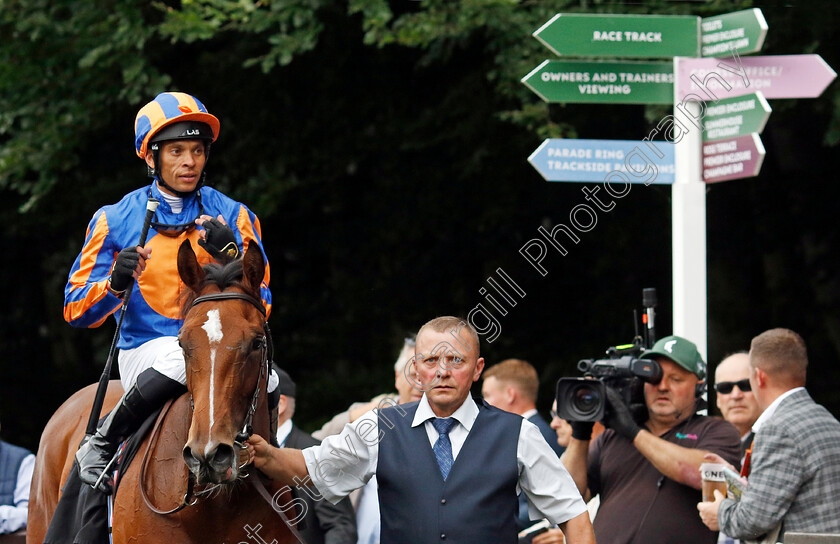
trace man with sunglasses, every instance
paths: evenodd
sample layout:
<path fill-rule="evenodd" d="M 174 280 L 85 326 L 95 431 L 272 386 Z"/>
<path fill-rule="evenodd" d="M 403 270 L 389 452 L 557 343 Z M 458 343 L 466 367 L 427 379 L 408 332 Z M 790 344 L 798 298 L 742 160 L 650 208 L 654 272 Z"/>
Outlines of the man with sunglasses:
<path fill-rule="evenodd" d="M 741 437 L 741 459 L 751 444 L 753 436 L 752 427 L 762 411 L 751 389 L 749 378 L 750 372 L 748 352 L 737 352 L 726 357 L 718 364 L 715 373 L 716 404 L 724 419 L 736 427 Z"/>
<path fill-rule="evenodd" d="M 268 316 L 271 309 L 268 262 L 262 245 L 260 224 L 255 214 L 244 205 L 203 184 L 210 147 L 219 135 L 220 123 L 197 98 L 181 92 L 164 92 L 140 109 L 135 120 L 135 149 L 153 182 L 127 194 L 117 203 L 100 208 L 89 223 L 83 248 L 73 264 L 65 290 L 64 317 L 74 327 L 98 327 L 121 308 L 127 288 L 137 282 L 127 306 L 118 341 L 121 383 L 126 393 L 101 424 L 97 432 L 76 453 L 81 481 L 95 487 L 120 442 L 168 399 L 184 393 L 186 380 L 184 357 L 177 336 L 181 326 L 180 295 L 185 289 L 177 270 L 177 252 L 182 242 L 189 239 L 201 264 L 233 262 L 253 243 L 262 249 L 266 267 L 260 294 Z M 138 246 L 148 200 L 153 198 L 159 201 L 144 247 Z M 101 478 L 100 491 L 111 492 L 109 480 Z M 277 374 L 271 373 L 269 392 L 277 387 Z"/>

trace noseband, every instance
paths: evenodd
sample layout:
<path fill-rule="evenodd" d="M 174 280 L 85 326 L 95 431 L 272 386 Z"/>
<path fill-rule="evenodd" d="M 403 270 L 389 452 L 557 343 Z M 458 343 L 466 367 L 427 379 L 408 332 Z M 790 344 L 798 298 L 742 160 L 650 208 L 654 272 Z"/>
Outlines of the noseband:
<path fill-rule="evenodd" d="M 211 293 L 199 296 L 192 302 L 190 309 L 203 302 L 238 299 L 246 301 L 259 310 L 263 317 L 263 325 L 266 341 L 263 347 L 263 354 L 260 366 L 260 374 L 242 428 L 233 441 L 240 449 L 247 449 L 246 442 L 252 433 L 252 422 L 258 400 L 261 383 L 264 375 L 268 379 L 269 367 L 273 359 L 273 343 L 269 327 L 266 319 L 266 311 L 261 301 L 248 294 L 234 291 L 228 292 Z"/>
<path fill-rule="evenodd" d="M 246 301 L 259 310 L 263 317 L 263 325 L 266 341 L 262 349 L 263 353 L 260 368 L 260 373 L 242 429 L 237 435 L 233 442 L 242 449 L 248 448 L 245 443 L 252 433 L 251 423 L 255 412 L 260 389 L 260 385 L 264 376 L 268 379 L 269 368 L 273 360 L 273 343 L 269 327 L 265 320 L 266 311 L 261 301 L 253 296 L 240 292 L 222 292 L 203 295 L 198 297 L 192 302 L 190 309 L 203 302 L 240 299 Z M 194 505 L 199 497 L 211 493 L 218 484 L 194 494 L 195 476 L 190 470 L 188 474 L 187 490 L 181 504 L 170 510 L 164 511 L 157 508 L 152 504 L 147 495 L 143 484 L 146 464 L 154 439 L 152 437 L 147 448 L 139 474 L 139 485 L 141 493 L 147 507 L 152 511 L 160 515 L 167 515 L 175 513 L 188 506 Z M 273 497 L 269 494 L 264 485 L 256 476 L 249 479 L 256 490 L 262 497 L 281 518 L 290 531 L 301 544 L 305 544 L 305 540 L 300 534 L 296 527 L 288 518 L 283 511 L 275 508 Z M 161 424 L 172 401 L 169 401 L 163 411 L 158 417 L 152 436 L 156 436 L 158 428 Z"/>

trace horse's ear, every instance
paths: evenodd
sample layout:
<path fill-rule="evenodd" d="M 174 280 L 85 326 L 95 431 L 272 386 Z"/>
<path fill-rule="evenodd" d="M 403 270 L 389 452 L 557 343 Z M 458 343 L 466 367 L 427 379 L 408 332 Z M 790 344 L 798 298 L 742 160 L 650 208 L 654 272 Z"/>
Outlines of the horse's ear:
<path fill-rule="evenodd" d="M 179 276 L 188 288 L 197 293 L 200 291 L 204 278 L 205 274 L 198 262 L 189 240 L 184 240 L 179 248 L 177 261 Z"/>
<path fill-rule="evenodd" d="M 243 260 L 243 274 L 247 281 L 248 286 L 258 292 L 260 291 L 260 286 L 264 277 L 265 271 L 265 262 L 263 258 L 262 251 L 256 243 L 251 243 L 245 253 Z"/>

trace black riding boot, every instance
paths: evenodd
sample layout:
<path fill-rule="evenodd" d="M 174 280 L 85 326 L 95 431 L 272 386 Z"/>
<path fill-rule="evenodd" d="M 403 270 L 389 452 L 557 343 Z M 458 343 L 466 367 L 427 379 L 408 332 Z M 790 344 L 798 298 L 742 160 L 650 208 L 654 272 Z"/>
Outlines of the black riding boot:
<path fill-rule="evenodd" d="M 185 386 L 150 368 L 140 373 L 135 384 L 124 395 L 98 428 L 97 432 L 79 448 L 75 457 L 79 465 L 79 475 L 81 480 L 94 488 L 105 471 L 108 464 L 114 456 L 121 441 L 132 433 L 158 408 L 167 400 L 180 395 L 186 390 Z M 109 476 L 105 476 L 97 489 L 109 495 L 112 491 L 112 483 Z"/>

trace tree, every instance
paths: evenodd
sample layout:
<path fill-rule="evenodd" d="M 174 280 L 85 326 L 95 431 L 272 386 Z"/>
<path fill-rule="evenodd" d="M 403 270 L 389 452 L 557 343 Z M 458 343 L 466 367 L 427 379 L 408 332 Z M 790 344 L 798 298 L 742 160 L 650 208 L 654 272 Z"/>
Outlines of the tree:
<path fill-rule="evenodd" d="M 210 183 L 246 203 L 260 215 L 271 266 L 275 304 L 271 319 L 279 361 L 301 384 L 299 422 L 310 427 L 351 403 L 390 388 L 391 366 L 403 336 L 439 313 L 465 314 L 493 292 L 487 280 L 501 267 L 527 294 L 495 312 L 502 330 L 498 339 L 481 347 L 490 362 L 513 355 L 531 360 L 543 374 L 541 408 L 547 408 L 556 377 L 577 374 L 575 362 L 633 338 L 632 314 L 643 286 L 660 288 L 660 335 L 670 332 L 669 188 L 636 189 L 564 255 L 546 256 L 547 277 L 541 277 L 518 252 L 543 227 L 566 221 L 570 209 L 584 198 L 577 184 L 545 184 L 524 160 L 545 137 L 642 138 L 667 109 L 637 106 L 545 105 L 518 81 L 551 53 L 529 35 L 558 11 L 715 14 L 749 7 L 749 2 L 724 0 L 705 3 L 586 1 L 577 2 L 320 0 L 268 1 L 188 0 L 147 4 L 113 0 L 0 2 L 0 191 L 4 247 L 14 247 L 14 265 L 2 269 L 11 310 L 2 316 L 9 363 L 0 399 L 5 428 L 33 445 L 50 412 L 74 389 L 97 378 L 114 330 L 111 323 L 94 332 L 70 329 L 61 318 L 62 289 L 88 219 L 97 208 L 145 182 L 143 164 L 134 154 L 130 122 L 141 105 L 162 90 L 183 90 L 198 96 L 223 123 L 209 166 Z M 824 380 L 813 385 L 821 401 L 840 406 L 840 400 L 829 387 L 838 372 L 825 363 L 840 355 L 840 326 L 832 310 L 840 299 L 835 254 L 840 238 L 830 210 L 838 189 L 830 182 L 837 139 L 840 88 L 835 82 L 819 100 L 778 102 L 763 136 L 769 155 L 759 178 L 715 185 L 709 191 L 710 363 L 770 326 L 788 325 L 805 335 Z M 764 54 L 820 53 L 832 67 L 840 65 L 833 28 L 838 10 L 825 0 L 806 7 L 763 7 L 770 29 Z M 45 391 L 44 396 L 19 396 L 20 390 Z M 31 361 L 46 372 L 32 373 Z"/>

